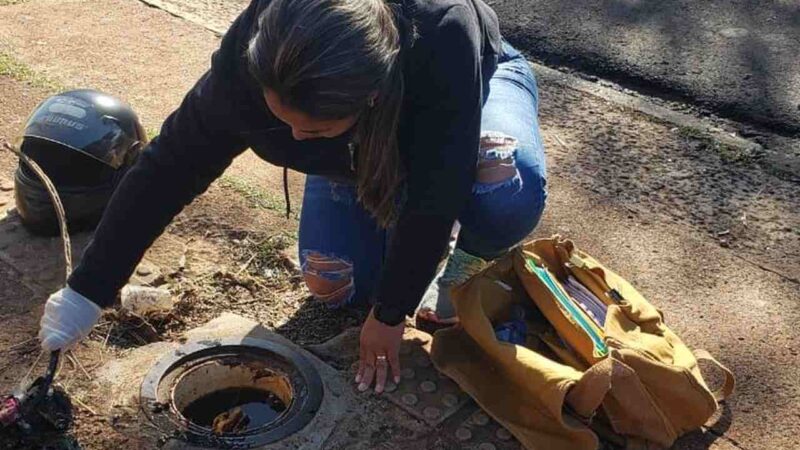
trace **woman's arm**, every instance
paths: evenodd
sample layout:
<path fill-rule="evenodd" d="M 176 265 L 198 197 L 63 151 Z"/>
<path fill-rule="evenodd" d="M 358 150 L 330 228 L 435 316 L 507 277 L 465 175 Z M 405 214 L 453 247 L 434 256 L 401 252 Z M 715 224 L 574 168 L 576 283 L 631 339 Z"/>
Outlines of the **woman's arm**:
<path fill-rule="evenodd" d="M 237 130 L 244 129 L 243 121 L 263 115 L 263 102 L 255 102 L 247 88 L 251 81 L 242 60 L 260 2 L 254 1 L 232 25 L 213 57 L 211 68 L 187 94 L 179 108 L 169 116 L 162 126 L 160 135 L 153 140 L 121 182 L 111 199 L 90 244 L 68 282 L 71 288 L 101 306 L 110 306 L 119 290 L 127 281 L 146 250 L 180 211 L 222 174 L 236 156 L 245 150 L 246 144 Z"/>
<path fill-rule="evenodd" d="M 481 35 L 474 13 L 465 6 L 454 6 L 449 9 L 440 22 L 435 34 L 427 37 L 432 40 L 429 69 L 415 74 L 415 78 L 425 80 L 424 89 L 410 93 L 410 101 L 420 104 L 419 111 L 405 123 L 414 136 L 403 146 L 408 146 L 407 170 L 407 200 L 399 218 L 381 278 L 377 299 L 382 308 L 391 308 L 410 315 L 417 306 L 427 286 L 434 277 L 436 268 L 446 248 L 453 224 L 464 207 L 470 195 L 476 166 L 481 119 L 482 87 L 480 64 L 480 49 Z"/>
<path fill-rule="evenodd" d="M 92 240 L 69 280 L 67 285 L 104 308 L 112 303 L 120 288 L 125 284 L 144 253 L 174 217 L 189 203 L 206 189 L 245 148 L 244 142 L 224 129 L 226 121 L 214 113 L 214 84 L 218 83 L 212 73 L 207 73 L 189 93 L 178 110 L 166 120 L 159 136 L 153 140 L 124 178 L 113 195 Z"/>
<path fill-rule="evenodd" d="M 403 315 L 413 313 L 432 278 L 448 242 L 452 226 L 470 195 L 476 165 L 482 102 L 480 60 L 480 34 L 474 14 L 464 6 L 454 6 L 449 9 L 434 30 L 419 30 L 429 42 L 426 50 L 417 53 L 410 69 L 411 89 L 406 100 L 412 104 L 413 116 L 404 118 L 405 135 L 410 134 L 410 138 L 400 144 L 406 149 L 407 183 L 407 198 L 399 217 L 381 276 L 377 294 L 377 304 L 365 322 L 360 335 L 360 358 L 356 381 L 361 391 L 368 389 L 374 380 L 376 393 L 383 392 L 389 371 L 397 384 L 400 380 L 399 348 L 404 328 Z M 413 66 L 428 60 L 424 67 Z"/>

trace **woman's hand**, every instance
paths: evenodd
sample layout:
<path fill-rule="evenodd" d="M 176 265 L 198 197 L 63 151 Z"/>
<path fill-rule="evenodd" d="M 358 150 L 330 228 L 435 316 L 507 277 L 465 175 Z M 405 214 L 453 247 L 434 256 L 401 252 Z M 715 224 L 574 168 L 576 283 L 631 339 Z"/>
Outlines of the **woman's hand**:
<path fill-rule="evenodd" d="M 399 349 L 405 326 L 404 321 L 395 326 L 383 324 L 374 317 L 371 311 L 362 328 L 360 336 L 360 358 L 358 372 L 354 381 L 358 384 L 358 390 L 362 392 L 370 388 L 374 380 L 375 386 L 375 392 L 379 394 L 384 391 L 387 377 L 390 371 L 396 385 L 400 380 Z"/>
<path fill-rule="evenodd" d="M 102 312 L 101 308 L 69 287 L 65 287 L 50 296 L 45 305 L 44 313 L 41 319 L 39 336 L 43 350 L 50 351 L 67 349 L 73 346 L 88 335 L 99 318 Z"/>

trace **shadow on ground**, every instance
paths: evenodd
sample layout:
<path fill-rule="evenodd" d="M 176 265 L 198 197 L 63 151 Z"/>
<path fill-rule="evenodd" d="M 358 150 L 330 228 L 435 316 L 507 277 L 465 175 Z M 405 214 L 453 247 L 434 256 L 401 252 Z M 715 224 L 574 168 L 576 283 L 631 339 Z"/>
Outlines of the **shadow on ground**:
<path fill-rule="evenodd" d="M 543 88 L 540 116 L 544 128 L 550 175 L 562 182 L 574 183 L 588 190 L 603 203 L 625 211 L 643 225 L 664 220 L 686 225 L 707 235 L 721 246 L 734 249 L 744 258 L 766 265 L 790 279 L 800 280 L 800 225 L 800 198 L 795 194 L 800 187 L 800 183 L 765 171 L 759 164 L 758 156 L 731 149 L 691 131 L 648 120 L 633 120 L 629 112 L 598 99 L 579 95 L 573 91 Z M 576 117 L 575 110 L 589 112 Z"/>
<path fill-rule="evenodd" d="M 698 430 L 685 435 L 676 441 L 673 448 L 683 450 L 703 450 L 711 448 L 720 448 L 720 444 L 722 449 L 734 448 L 733 446 L 720 443 L 729 443 L 723 435 L 731 425 L 733 421 L 733 416 L 729 405 L 723 402 L 717 415 L 718 417 L 710 429 L 702 430 Z"/>
<path fill-rule="evenodd" d="M 299 308 L 289 317 L 287 321 L 276 328 L 277 332 L 300 345 L 310 345 L 322 343 L 338 335 L 344 330 L 351 327 L 360 326 L 367 315 L 368 311 L 366 307 L 360 308 L 356 307 L 350 308 L 332 309 L 310 296 L 303 299 Z"/>
<path fill-rule="evenodd" d="M 511 0 L 492 4 L 500 17 L 504 33 L 511 41 L 548 65 L 565 65 L 619 81 L 638 90 L 703 104 L 721 115 L 750 122 L 754 121 L 786 133 L 797 133 L 800 129 L 800 86 L 795 76 L 799 71 L 800 13 L 799 5 L 776 1 L 694 2 L 682 0 L 647 2 L 613 0 L 595 1 L 584 0 L 527 2 Z"/>
<path fill-rule="evenodd" d="M 0 220 L 0 258 L 19 272 L 23 281 L 36 291 L 49 293 L 57 290 L 64 286 L 66 277 L 64 258 L 64 247 L 60 236 L 41 236 L 31 233 L 24 227 L 16 210 L 10 210 Z M 70 235 L 73 267 L 79 260 L 90 239 L 90 233 L 78 233 Z"/>

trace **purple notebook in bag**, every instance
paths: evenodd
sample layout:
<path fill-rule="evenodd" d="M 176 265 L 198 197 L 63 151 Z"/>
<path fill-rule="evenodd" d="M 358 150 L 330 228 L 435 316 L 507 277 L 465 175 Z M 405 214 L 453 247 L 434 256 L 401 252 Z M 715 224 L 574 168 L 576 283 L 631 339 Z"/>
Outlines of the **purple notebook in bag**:
<path fill-rule="evenodd" d="M 587 288 L 572 276 L 568 276 L 567 280 L 563 283 L 563 287 L 569 295 L 594 321 L 601 329 L 605 323 L 607 312 L 607 305 L 604 303 Z"/>

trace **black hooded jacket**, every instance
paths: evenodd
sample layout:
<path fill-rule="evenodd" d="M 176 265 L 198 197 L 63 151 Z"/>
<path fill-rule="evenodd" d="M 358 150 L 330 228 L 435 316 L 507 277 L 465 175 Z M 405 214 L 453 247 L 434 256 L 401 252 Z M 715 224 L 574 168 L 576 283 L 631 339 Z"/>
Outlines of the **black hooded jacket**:
<path fill-rule="evenodd" d="M 290 128 L 271 113 L 264 102 L 262 90 L 249 72 L 245 52 L 251 37 L 257 30 L 257 18 L 271 0 L 254 0 L 232 25 L 212 59 L 211 67 L 188 93 L 179 108 L 169 116 L 156 137 L 118 187 L 85 254 L 69 280 L 70 287 L 102 306 L 110 305 L 150 245 L 179 212 L 223 173 L 235 157 L 250 148 L 267 162 L 306 173 L 354 179 L 348 134 L 330 139 L 294 141 Z M 399 134 L 401 155 L 406 175 L 406 195 L 386 257 L 376 298 L 383 304 L 408 314 L 414 311 L 433 275 L 447 244 L 451 228 L 469 198 L 475 174 L 484 93 L 495 70 L 502 41 L 495 13 L 480 0 L 407 0 L 406 9 L 416 25 L 418 38 L 406 56 L 404 70 L 406 90 Z"/>

